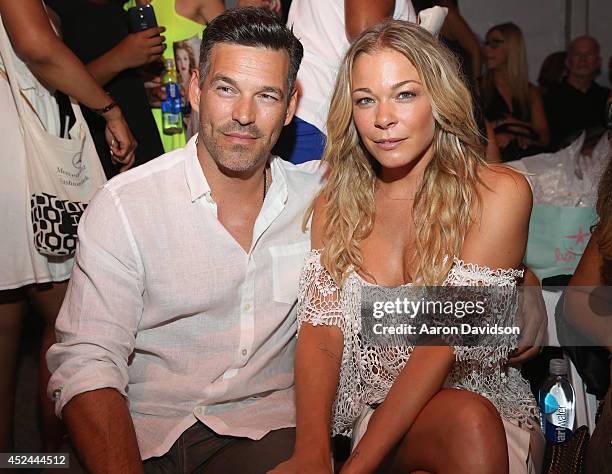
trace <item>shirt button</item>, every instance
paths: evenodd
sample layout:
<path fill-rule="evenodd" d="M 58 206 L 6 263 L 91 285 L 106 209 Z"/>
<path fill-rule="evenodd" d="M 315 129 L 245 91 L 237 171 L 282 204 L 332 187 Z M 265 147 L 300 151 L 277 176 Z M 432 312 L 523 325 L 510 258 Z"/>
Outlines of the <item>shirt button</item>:
<path fill-rule="evenodd" d="M 248 355 L 246 354 L 248 353 L 246 349 L 243 349 L 242 351 L 242 355 L 244 356 Z"/>
<path fill-rule="evenodd" d="M 251 309 L 251 305 L 247 303 L 247 304 L 244 305 L 244 309 L 245 311 L 249 311 Z"/>

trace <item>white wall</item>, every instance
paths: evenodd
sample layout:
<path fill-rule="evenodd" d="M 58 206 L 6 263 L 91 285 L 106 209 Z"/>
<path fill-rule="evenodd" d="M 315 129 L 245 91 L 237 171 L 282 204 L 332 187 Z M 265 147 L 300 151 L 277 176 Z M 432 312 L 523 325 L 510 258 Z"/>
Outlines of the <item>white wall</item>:
<path fill-rule="evenodd" d="M 612 0 L 459 0 L 460 11 L 479 37 L 483 38 L 489 28 L 497 24 L 509 21 L 516 23 L 523 31 L 527 45 L 530 79 L 535 83 L 542 62 L 547 55 L 553 52 L 563 50 L 571 38 L 584 34 L 588 34 L 598 39 L 602 47 L 602 74 L 597 78 L 598 82 L 609 86 L 608 75 L 608 59 L 612 53 Z"/>
<path fill-rule="evenodd" d="M 612 55 L 612 0 L 588 0 L 588 31 L 585 32 L 594 37 L 599 41 L 601 48 L 601 55 L 603 60 L 602 65 L 602 73 L 596 80 L 601 84 L 612 88 L 612 83 L 609 82 L 609 72 L 608 67 L 609 63 L 609 59 Z"/>

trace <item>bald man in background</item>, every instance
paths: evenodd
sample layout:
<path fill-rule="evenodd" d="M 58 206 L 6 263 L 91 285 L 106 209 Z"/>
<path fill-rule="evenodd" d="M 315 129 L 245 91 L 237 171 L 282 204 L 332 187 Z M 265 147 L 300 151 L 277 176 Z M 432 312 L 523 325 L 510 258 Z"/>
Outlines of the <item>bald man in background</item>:
<path fill-rule="evenodd" d="M 580 36 L 572 41 L 568 47 L 566 63 L 568 72 L 566 78 L 559 84 L 550 88 L 544 97 L 546 113 L 551 133 L 551 142 L 553 147 L 559 148 L 566 144 L 566 140 L 569 136 L 573 136 L 583 130 L 591 131 L 605 127 L 606 103 L 611 90 L 596 84 L 595 79 L 600 71 L 601 65 L 600 46 L 596 39 L 589 36 Z"/>

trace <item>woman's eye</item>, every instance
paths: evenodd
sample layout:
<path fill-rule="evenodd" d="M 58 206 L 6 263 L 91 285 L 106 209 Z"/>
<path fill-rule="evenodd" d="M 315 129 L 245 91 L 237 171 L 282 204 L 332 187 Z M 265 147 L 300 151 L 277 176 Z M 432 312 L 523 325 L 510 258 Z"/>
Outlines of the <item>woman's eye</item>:
<path fill-rule="evenodd" d="M 403 100 L 411 99 L 412 98 L 416 97 L 416 93 L 409 91 L 406 91 L 402 92 L 398 95 L 398 99 Z"/>
<path fill-rule="evenodd" d="M 370 104 L 374 102 L 372 98 L 366 97 L 362 97 L 364 98 L 359 98 L 355 100 L 355 104 L 358 105 L 366 105 Z"/>

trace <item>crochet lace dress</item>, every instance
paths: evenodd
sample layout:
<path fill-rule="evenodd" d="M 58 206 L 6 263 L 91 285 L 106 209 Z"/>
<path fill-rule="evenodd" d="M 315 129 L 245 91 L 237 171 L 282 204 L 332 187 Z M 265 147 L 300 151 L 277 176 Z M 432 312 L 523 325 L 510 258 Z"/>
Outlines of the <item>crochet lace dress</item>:
<path fill-rule="evenodd" d="M 306 322 L 312 325 L 335 325 L 341 329 L 344 337 L 344 343 L 338 388 L 333 409 L 332 435 L 341 434 L 351 436 L 354 423 L 365 407 L 383 401 L 396 378 L 403 368 L 413 350 L 413 346 L 395 346 L 367 345 L 361 336 L 361 293 L 364 286 L 373 287 L 383 295 L 393 290 L 366 282 L 353 270 L 340 290 L 325 268 L 321 265 L 319 251 L 310 251 L 300 278 L 298 297 L 298 327 Z M 506 346 L 454 346 L 456 361 L 444 386 L 465 389 L 482 395 L 493 403 L 503 418 L 520 426 L 535 428 L 539 422 L 539 410 L 528 383 L 522 377 L 518 369 L 506 365 L 510 352 L 516 347 Z M 455 259 L 443 286 L 499 286 L 509 290 L 498 293 L 503 296 L 495 304 L 499 310 L 513 316 L 516 311 L 516 304 L 509 304 L 511 292 L 516 290 L 516 280 L 522 276 L 522 271 L 507 269 L 493 270 Z"/>

